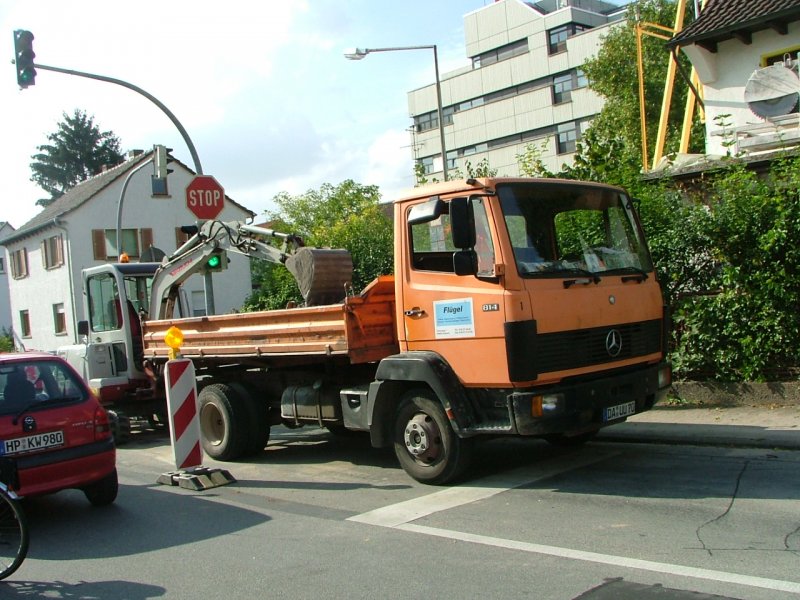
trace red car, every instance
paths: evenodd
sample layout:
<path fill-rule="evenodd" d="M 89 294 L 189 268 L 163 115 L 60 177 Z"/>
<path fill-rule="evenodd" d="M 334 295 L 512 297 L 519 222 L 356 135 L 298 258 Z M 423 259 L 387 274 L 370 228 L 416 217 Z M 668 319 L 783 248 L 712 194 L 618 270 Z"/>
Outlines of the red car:
<path fill-rule="evenodd" d="M 28 352 L 0 354 L 0 462 L 3 474 L 21 497 L 46 494 L 69 488 L 81 489 L 92 504 L 97 506 L 111 504 L 117 496 L 118 486 L 115 449 L 108 416 L 79 374 L 61 358 L 50 354 Z"/>

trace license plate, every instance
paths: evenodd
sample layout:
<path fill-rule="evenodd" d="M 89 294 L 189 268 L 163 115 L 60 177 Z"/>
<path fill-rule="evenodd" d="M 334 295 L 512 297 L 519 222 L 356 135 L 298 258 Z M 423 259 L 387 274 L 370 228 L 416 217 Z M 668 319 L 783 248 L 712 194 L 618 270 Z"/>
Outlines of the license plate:
<path fill-rule="evenodd" d="M 608 407 L 603 410 L 603 420 L 607 422 L 629 416 L 635 414 L 636 410 L 636 405 L 635 400 L 627 403 L 614 406 Z"/>
<path fill-rule="evenodd" d="M 11 439 L 0 442 L 0 454 L 5 455 L 10 455 L 17 454 L 55 447 L 64 446 L 64 435 L 63 431 L 56 431 L 54 432 L 44 433 L 18 438 Z"/>

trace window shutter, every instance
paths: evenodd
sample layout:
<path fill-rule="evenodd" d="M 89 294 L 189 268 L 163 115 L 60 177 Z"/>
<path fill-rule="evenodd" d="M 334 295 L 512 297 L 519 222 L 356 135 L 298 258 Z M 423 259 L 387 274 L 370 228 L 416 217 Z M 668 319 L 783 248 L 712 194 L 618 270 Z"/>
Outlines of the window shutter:
<path fill-rule="evenodd" d="M 55 261 L 57 265 L 63 265 L 65 261 L 64 260 L 63 239 L 63 235 L 58 235 L 56 239 L 56 252 Z"/>
<path fill-rule="evenodd" d="M 153 232 L 152 228 L 143 228 L 140 230 L 141 244 L 140 256 L 147 250 L 152 247 L 153 243 Z"/>
<path fill-rule="evenodd" d="M 42 267 L 47 270 L 48 266 L 48 240 L 46 239 L 40 243 L 40 251 L 42 263 Z"/>
<path fill-rule="evenodd" d="M 105 232 L 103 229 L 92 229 L 92 239 L 94 259 L 103 261 L 107 260 Z"/>

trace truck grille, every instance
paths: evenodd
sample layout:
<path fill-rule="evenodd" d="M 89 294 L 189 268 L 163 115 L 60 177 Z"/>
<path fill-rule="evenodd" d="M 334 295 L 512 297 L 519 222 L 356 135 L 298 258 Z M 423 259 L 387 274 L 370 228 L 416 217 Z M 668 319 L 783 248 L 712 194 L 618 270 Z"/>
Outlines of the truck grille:
<path fill-rule="evenodd" d="M 535 351 L 532 356 L 535 363 L 535 370 L 539 373 L 551 372 L 584 367 L 618 361 L 659 352 L 661 348 L 661 320 L 654 320 L 641 322 L 548 334 L 535 335 Z M 611 350 L 607 349 L 607 344 L 612 344 Z"/>

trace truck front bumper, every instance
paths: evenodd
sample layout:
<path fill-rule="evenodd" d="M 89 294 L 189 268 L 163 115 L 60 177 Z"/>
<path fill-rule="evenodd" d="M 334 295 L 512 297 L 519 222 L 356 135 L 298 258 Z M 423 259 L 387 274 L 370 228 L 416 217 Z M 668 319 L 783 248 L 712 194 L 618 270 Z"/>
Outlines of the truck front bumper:
<path fill-rule="evenodd" d="M 510 414 L 512 421 L 512 433 L 536 436 L 554 434 L 577 434 L 597 429 L 615 423 L 624 421 L 628 416 L 648 410 L 665 395 L 671 383 L 671 371 L 669 363 L 660 363 L 640 369 L 613 374 L 602 378 L 561 384 L 543 389 L 534 389 L 514 392 L 508 396 Z"/>

